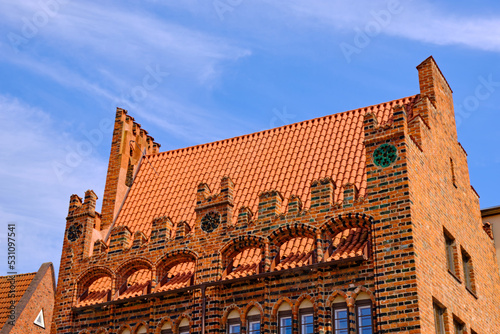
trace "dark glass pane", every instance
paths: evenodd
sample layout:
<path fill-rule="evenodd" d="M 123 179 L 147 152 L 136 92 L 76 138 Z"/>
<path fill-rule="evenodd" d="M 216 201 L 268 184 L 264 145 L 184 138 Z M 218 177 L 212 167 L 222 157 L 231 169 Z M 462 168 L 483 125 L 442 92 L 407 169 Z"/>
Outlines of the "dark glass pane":
<path fill-rule="evenodd" d="M 288 318 L 282 318 L 281 321 L 281 326 L 284 327 L 291 326 L 291 322 L 292 322 L 290 317 L 286 317 Z"/>
<path fill-rule="evenodd" d="M 313 324 L 308 324 L 310 325 L 304 325 L 303 328 L 303 334 L 314 334 L 314 329 Z"/>
<path fill-rule="evenodd" d="M 240 325 L 230 325 L 230 333 L 233 334 L 239 334 L 240 332 Z"/>
<path fill-rule="evenodd" d="M 252 322 L 249 324 L 249 328 L 250 334 L 259 334 L 260 332 L 260 322 Z"/>
<path fill-rule="evenodd" d="M 347 328 L 348 324 L 348 323 L 347 319 L 340 319 L 336 321 L 335 327 L 340 329 Z"/>
<path fill-rule="evenodd" d="M 302 318 L 302 323 L 304 324 L 308 324 L 313 323 L 313 315 L 304 315 Z"/>
<path fill-rule="evenodd" d="M 347 318 L 347 311 L 345 310 L 340 310 L 336 311 L 336 318 Z"/>
<path fill-rule="evenodd" d="M 360 334 L 371 334 L 373 333 L 371 327 L 367 328 L 363 328 L 360 330 Z"/>

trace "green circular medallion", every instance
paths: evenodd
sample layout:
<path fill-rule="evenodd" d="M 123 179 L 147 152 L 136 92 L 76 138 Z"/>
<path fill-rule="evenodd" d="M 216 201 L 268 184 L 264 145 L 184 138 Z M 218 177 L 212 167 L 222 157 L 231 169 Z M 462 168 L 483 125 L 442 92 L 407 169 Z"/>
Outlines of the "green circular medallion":
<path fill-rule="evenodd" d="M 376 165 L 383 168 L 387 167 L 397 160 L 397 148 L 393 145 L 387 144 L 383 144 L 377 148 L 374 152 L 373 157 L 375 165 Z"/>

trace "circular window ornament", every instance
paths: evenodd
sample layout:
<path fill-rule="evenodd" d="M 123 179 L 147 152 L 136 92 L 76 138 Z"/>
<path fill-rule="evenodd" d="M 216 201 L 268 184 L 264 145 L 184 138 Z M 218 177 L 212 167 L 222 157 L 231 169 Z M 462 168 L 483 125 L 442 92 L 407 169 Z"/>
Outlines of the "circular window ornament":
<path fill-rule="evenodd" d="M 375 165 L 376 165 L 383 168 L 387 167 L 396 161 L 397 157 L 397 149 L 394 145 L 388 144 L 383 144 L 377 148 L 374 152 L 373 157 Z"/>
<path fill-rule="evenodd" d="M 68 233 L 67 237 L 69 241 L 75 241 L 79 238 L 82 233 L 82 225 L 80 224 L 73 224 L 75 225 L 71 225 L 68 231 Z"/>
<path fill-rule="evenodd" d="M 214 231 L 219 225 L 220 221 L 220 214 L 216 212 L 209 212 L 202 218 L 201 222 L 201 226 L 202 230 L 208 233 L 210 233 Z"/>

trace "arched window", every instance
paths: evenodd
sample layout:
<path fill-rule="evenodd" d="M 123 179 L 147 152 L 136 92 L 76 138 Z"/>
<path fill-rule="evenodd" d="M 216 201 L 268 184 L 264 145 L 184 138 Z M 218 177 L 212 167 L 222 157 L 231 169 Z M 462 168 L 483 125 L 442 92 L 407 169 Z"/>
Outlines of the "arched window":
<path fill-rule="evenodd" d="M 111 287 L 112 281 L 111 277 L 107 276 L 103 276 L 88 281 L 81 287 L 79 299 L 78 306 L 83 306 L 92 305 L 104 302 L 109 301 L 111 297 Z"/>
<path fill-rule="evenodd" d="M 337 296 L 333 302 L 332 305 L 333 330 L 333 334 L 349 334 L 349 310 L 347 306 L 346 300 L 341 296 Z"/>
<path fill-rule="evenodd" d="M 123 329 L 123 330 L 118 333 L 120 334 L 131 334 L 131 331 L 127 328 Z"/>
<path fill-rule="evenodd" d="M 187 318 L 183 318 L 180 323 L 179 326 L 179 334 L 189 334 L 190 332 L 189 324 L 189 320 Z"/>
<path fill-rule="evenodd" d="M 365 292 L 361 292 L 356 298 L 356 316 L 357 332 L 361 334 L 369 334 L 373 333 L 373 325 L 372 304 L 371 299 L 369 295 Z"/>
<path fill-rule="evenodd" d="M 287 302 L 283 302 L 280 306 L 278 310 L 278 323 L 279 331 L 278 329 L 279 334 L 291 334 L 292 332 L 292 310 L 291 306 Z"/>
<path fill-rule="evenodd" d="M 350 228 L 352 229 L 347 229 L 337 234 L 332 241 L 326 255 L 325 262 L 336 261 L 344 259 L 364 257 L 362 258 L 368 258 L 369 246 L 369 232 L 367 229 L 359 228 Z"/>
<path fill-rule="evenodd" d="M 223 275 L 223 279 L 231 279 L 248 276 L 256 274 L 263 272 L 263 254 L 261 248 L 252 247 L 250 248 L 245 248 L 240 252 L 229 262 Z"/>
<path fill-rule="evenodd" d="M 306 299 L 300 304 L 299 309 L 299 329 L 300 327 L 299 333 L 302 334 L 313 334 L 314 332 L 314 310 L 313 305 L 310 301 Z"/>
<path fill-rule="evenodd" d="M 136 333 L 139 334 L 147 334 L 147 329 L 145 325 L 142 325 L 137 329 Z"/>
<path fill-rule="evenodd" d="M 192 285 L 194 276 L 195 262 L 191 261 L 187 262 L 182 262 L 175 265 L 170 268 L 162 279 L 160 283 L 160 287 L 156 290 L 157 292 L 173 290 L 183 288 Z"/>
<path fill-rule="evenodd" d="M 260 334 L 261 332 L 261 315 L 259 310 L 257 307 L 253 307 L 247 314 L 247 330 L 248 334 Z"/>
<path fill-rule="evenodd" d="M 131 297 L 140 296 L 151 292 L 151 270 L 147 269 L 140 269 L 133 272 L 127 276 L 127 278 L 120 288 L 119 293 L 118 299 L 130 298 Z"/>
<path fill-rule="evenodd" d="M 240 334 L 241 332 L 241 321 L 239 312 L 236 310 L 234 310 L 229 313 L 227 323 L 227 332 L 230 334 Z"/>
<path fill-rule="evenodd" d="M 165 322 L 162 326 L 160 332 L 160 334 L 173 334 L 172 326 L 170 322 Z"/>
<path fill-rule="evenodd" d="M 315 243 L 313 238 L 305 237 L 296 237 L 284 242 L 280 247 L 279 253 L 275 258 L 272 269 L 277 270 L 283 270 L 313 264 L 315 261 Z"/>

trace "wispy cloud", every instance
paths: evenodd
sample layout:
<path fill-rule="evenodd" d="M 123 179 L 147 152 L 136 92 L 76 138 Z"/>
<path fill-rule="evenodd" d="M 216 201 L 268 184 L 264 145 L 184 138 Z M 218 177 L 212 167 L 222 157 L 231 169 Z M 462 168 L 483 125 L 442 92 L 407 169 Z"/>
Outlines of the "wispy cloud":
<path fill-rule="evenodd" d="M 86 156 L 79 163 L 68 168 L 62 178 L 53 167 L 58 163 L 65 164 L 65 159 L 72 150 L 77 151 L 81 143 L 52 120 L 47 112 L 31 106 L 17 99 L 0 95 L 0 121 L 4 127 L 0 133 L 2 165 L 0 176 L 2 187 L 0 194 L 0 214 L 5 225 L 10 222 L 16 223 L 18 231 L 17 237 L 18 267 L 19 272 L 37 270 L 41 263 L 51 261 L 58 266 L 69 196 L 77 190 L 83 191 L 93 186 L 96 193 L 102 194 L 104 182 L 103 177 L 108 163 L 94 152 Z M 0 228 L 0 238 L 5 238 L 6 225 Z"/>
<path fill-rule="evenodd" d="M 440 45 L 460 45 L 481 50 L 500 52 L 500 16 L 487 14 L 483 16 L 471 15 L 466 12 L 454 12 L 455 8 L 441 7 L 437 4 L 425 1 L 401 0 L 397 1 L 377 2 L 365 0 L 353 2 L 312 0 L 305 2 L 297 0 L 289 1 L 273 1 L 273 6 L 282 10 L 286 10 L 292 19 L 326 29 L 331 26 L 336 30 L 351 31 L 355 28 L 362 30 L 370 22 L 376 20 L 375 16 L 383 11 L 387 12 L 388 6 L 394 6 L 398 8 L 398 14 L 391 17 L 390 24 L 383 27 L 382 34 L 400 37 L 418 41 Z M 269 4 L 270 0 L 260 0 Z"/>
<path fill-rule="evenodd" d="M 17 53 L 8 40 L 0 44 L 0 60 L 14 65 L 39 77 L 56 83 L 65 89 L 72 89 L 79 94 L 86 94 L 100 100 L 111 109 L 116 106 L 130 108 L 132 114 L 148 114 L 146 119 L 160 119 L 155 124 L 184 140 L 193 140 L 193 134 L 184 129 L 210 122 L 214 113 L 203 110 L 190 100 L 192 90 L 208 90 L 216 84 L 227 66 L 251 54 L 250 50 L 239 46 L 234 41 L 195 28 L 191 28 L 165 20 L 151 10 L 133 8 L 117 2 L 87 3 L 64 1 L 42 26 L 37 27 L 37 33 L 20 46 Z M 6 34 L 13 33 L 22 36 L 26 24 L 33 23 L 36 27 L 36 13 L 45 12 L 38 1 L 25 1 L 0 4 L 0 19 L 4 22 Z M 158 68 L 169 74 L 156 89 L 147 91 L 147 98 L 142 97 L 127 105 L 131 99 L 127 97 L 135 87 L 141 87 L 147 68 Z"/>

